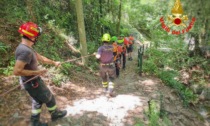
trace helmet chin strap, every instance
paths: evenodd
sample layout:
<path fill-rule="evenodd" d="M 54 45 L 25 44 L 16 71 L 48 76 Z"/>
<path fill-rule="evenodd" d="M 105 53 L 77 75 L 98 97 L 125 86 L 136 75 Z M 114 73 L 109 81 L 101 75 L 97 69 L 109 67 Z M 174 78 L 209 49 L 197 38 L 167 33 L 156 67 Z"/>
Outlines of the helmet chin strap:
<path fill-rule="evenodd" d="M 37 41 L 37 39 L 34 40 L 34 41 L 30 39 L 29 40 L 34 43 L 34 46 Z"/>
<path fill-rule="evenodd" d="M 38 37 L 36 37 L 34 41 L 26 36 L 24 36 L 24 38 L 34 43 L 34 46 L 36 44 L 37 40 Z"/>
<path fill-rule="evenodd" d="M 34 41 L 28 38 L 28 40 L 34 43 L 34 46 L 37 42 L 37 37 Z"/>
<path fill-rule="evenodd" d="M 37 42 L 37 36 L 34 41 L 30 40 L 34 43 L 34 46 Z"/>

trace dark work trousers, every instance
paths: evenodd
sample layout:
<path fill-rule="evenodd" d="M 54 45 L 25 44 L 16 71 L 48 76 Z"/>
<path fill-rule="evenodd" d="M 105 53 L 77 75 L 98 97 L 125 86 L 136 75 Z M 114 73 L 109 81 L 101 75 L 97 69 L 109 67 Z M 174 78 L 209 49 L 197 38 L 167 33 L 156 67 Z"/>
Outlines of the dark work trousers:
<path fill-rule="evenodd" d="M 120 55 L 122 56 L 122 61 L 123 59 L 122 64 L 122 68 L 125 69 L 126 59 L 126 52 L 124 52 Z"/>
<path fill-rule="evenodd" d="M 133 45 L 132 44 L 128 46 L 130 47 L 127 48 L 127 53 L 133 52 Z"/>
<path fill-rule="evenodd" d="M 102 79 L 103 82 L 108 82 L 108 79 L 113 82 L 116 76 L 116 72 L 114 63 L 111 64 L 113 65 L 100 65 L 100 75 Z"/>
<path fill-rule="evenodd" d="M 119 77 L 120 73 L 120 67 L 121 63 L 120 65 L 120 59 L 117 59 L 115 62 L 116 74 L 117 77 Z"/>
<path fill-rule="evenodd" d="M 25 88 L 32 98 L 32 115 L 35 115 L 40 113 L 41 111 L 42 104 L 45 103 L 48 108 L 49 111 L 54 111 L 56 108 L 56 103 L 55 99 L 53 95 L 49 89 L 45 84 L 41 78 L 39 77 L 29 82 L 24 85 Z"/>

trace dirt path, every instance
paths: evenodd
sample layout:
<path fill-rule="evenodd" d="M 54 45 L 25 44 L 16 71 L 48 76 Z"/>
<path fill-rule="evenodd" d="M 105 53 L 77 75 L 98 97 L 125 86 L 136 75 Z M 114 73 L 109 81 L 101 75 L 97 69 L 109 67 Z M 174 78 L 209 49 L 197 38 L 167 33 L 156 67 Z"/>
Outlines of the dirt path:
<path fill-rule="evenodd" d="M 94 82 L 87 84 L 82 84 L 82 82 L 78 84 L 71 82 L 66 83 L 59 88 L 51 85 L 49 85 L 50 88 L 55 95 L 59 108 L 67 109 L 68 113 L 67 117 L 59 120 L 55 122 L 50 122 L 50 118 L 49 114 L 44 105 L 43 110 L 41 117 L 41 121 L 46 121 L 51 123 L 48 124 L 51 126 L 134 126 L 138 121 L 142 122 L 142 124 L 147 125 L 149 124 L 148 118 L 145 114 L 148 108 L 148 101 L 153 100 L 157 101 L 157 104 L 160 103 L 160 96 L 162 96 L 162 107 L 166 113 L 171 122 L 171 126 L 209 126 L 203 122 L 205 121 L 199 120 L 198 115 L 192 110 L 188 108 L 184 108 L 179 98 L 174 91 L 167 87 L 162 84 L 160 80 L 156 78 L 152 77 L 145 76 L 141 77 L 137 74 L 137 50 L 134 51 L 133 61 L 127 61 L 126 68 L 125 72 L 121 70 L 120 77 L 116 81 L 116 86 L 115 90 L 117 95 L 113 98 L 109 98 L 102 92 L 100 78 L 96 79 Z M 0 111 L 1 117 L 0 122 L 0 126 L 8 125 L 15 126 L 20 126 L 28 125 L 31 111 L 30 102 L 29 97 L 25 91 L 16 91 L 6 98 L 8 100 L 2 99 L 0 101 Z M 15 96 L 11 96 L 12 94 L 16 94 Z"/>
<path fill-rule="evenodd" d="M 135 50 L 134 55 L 134 61 L 127 61 L 127 64 L 126 71 L 123 71 L 120 78 L 117 82 L 118 86 L 117 91 L 120 94 L 127 94 L 136 96 L 140 98 L 142 103 L 142 106 L 138 106 L 134 111 L 129 112 L 129 120 L 126 120 L 131 123 L 125 125 L 133 125 L 135 121 L 134 119 L 137 118 L 144 122 L 144 124 L 148 125 L 148 119 L 145 115 L 145 110 L 149 109 L 148 108 L 148 101 L 152 100 L 157 101 L 157 104 L 161 102 L 160 99 L 162 99 L 162 108 L 167 114 L 171 122 L 171 125 L 176 126 L 199 126 L 208 125 L 207 121 L 205 123 L 201 120 L 199 120 L 199 116 L 196 112 L 189 108 L 184 108 L 180 98 L 177 95 L 174 90 L 173 90 L 166 86 L 158 79 L 154 77 L 144 76 L 140 77 L 136 72 L 137 67 L 137 50 Z"/>

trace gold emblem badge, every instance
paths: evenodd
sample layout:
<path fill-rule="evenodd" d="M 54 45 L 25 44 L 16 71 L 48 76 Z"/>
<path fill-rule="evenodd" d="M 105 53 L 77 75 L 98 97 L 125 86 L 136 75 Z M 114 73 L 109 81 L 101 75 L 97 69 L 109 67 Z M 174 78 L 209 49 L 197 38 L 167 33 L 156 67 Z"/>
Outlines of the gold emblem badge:
<path fill-rule="evenodd" d="M 169 25 L 165 24 L 164 17 L 161 17 L 160 20 L 162 27 L 165 31 L 170 32 L 173 34 L 179 35 L 177 34 L 182 34 L 189 31 L 193 26 L 195 21 L 195 18 L 193 17 L 189 25 L 187 26 L 186 24 L 188 20 L 188 16 L 187 15 L 183 15 L 184 12 L 181 4 L 180 0 L 175 0 L 174 6 L 172 7 L 171 11 L 172 15 L 168 15 L 168 17 L 167 18 L 170 23 Z M 177 28 L 180 30 L 178 30 L 171 26 L 185 27 L 183 29 Z"/>
<path fill-rule="evenodd" d="M 170 23 L 169 27 L 173 26 L 173 25 L 186 27 L 185 23 L 184 22 L 188 20 L 188 16 L 187 15 L 183 15 L 183 11 L 182 6 L 180 0 L 176 0 L 174 5 L 171 11 L 172 15 L 170 15 L 168 16 L 168 20 L 171 21 L 171 25 Z"/>

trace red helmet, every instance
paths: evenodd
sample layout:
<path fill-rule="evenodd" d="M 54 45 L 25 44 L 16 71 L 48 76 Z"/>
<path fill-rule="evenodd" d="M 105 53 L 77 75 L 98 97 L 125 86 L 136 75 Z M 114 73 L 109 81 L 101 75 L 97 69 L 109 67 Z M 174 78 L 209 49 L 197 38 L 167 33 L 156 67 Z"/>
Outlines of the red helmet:
<path fill-rule="evenodd" d="M 124 43 L 128 43 L 129 42 L 129 38 L 127 37 L 124 38 Z"/>
<path fill-rule="evenodd" d="M 19 29 L 18 32 L 31 39 L 31 38 L 35 38 L 39 36 L 41 32 L 41 28 L 39 27 L 38 26 L 38 25 L 32 22 L 29 22 L 22 24 Z"/>
<path fill-rule="evenodd" d="M 135 39 L 133 38 L 135 37 L 131 36 L 128 38 L 132 41 Z"/>

